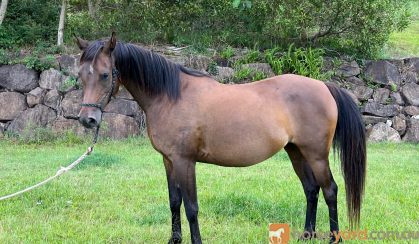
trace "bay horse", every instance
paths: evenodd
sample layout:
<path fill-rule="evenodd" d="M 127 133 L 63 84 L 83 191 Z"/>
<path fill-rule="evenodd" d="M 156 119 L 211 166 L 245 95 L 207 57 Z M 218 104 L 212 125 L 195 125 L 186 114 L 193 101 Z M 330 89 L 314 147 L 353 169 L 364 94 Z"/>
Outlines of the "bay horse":
<path fill-rule="evenodd" d="M 76 37 L 76 42 L 82 51 L 79 76 L 83 84 L 83 101 L 79 116 L 79 120 L 83 126 L 90 128 L 101 125 L 102 108 L 109 102 L 111 96 L 116 94 L 120 85 L 124 85 L 146 114 L 148 135 L 154 148 L 162 155 L 167 177 L 172 223 L 172 233 L 169 243 L 180 243 L 182 239 L 180 209 L 183 200 L 190 229 L 192 243 L 202 243 L 198 221 L 198 204 L 195 171 L 196 161 L 229 167 L 245 167 L 264 161 L 284 147 L 302 184 L 307 202 L 305 225 L 305 231 L 314 232 L 316 225 L 316 216 L 319 190 L 321 189 L 329 210 L 331 232 L 339 230 L 338 222 L 337 197 L 338 188 L 333 178 L 329 165 L 328 155 L 332 146 L 339 152 L 345 185 L 350 227 L 359 226 L 361 205 L 364 189 L 366 165 L 366 152 L 365 131 L 362 119 L 356 105 L 348 93 L 334 85 L 309 78 L 291 74 L 282 75 L 247 84 L 233 85 L 222 84 L 203 74 L 174 63 L 157 54 L 132 44 L 117 41 L 114 32 L 109 39 L 89 42 Z"/>

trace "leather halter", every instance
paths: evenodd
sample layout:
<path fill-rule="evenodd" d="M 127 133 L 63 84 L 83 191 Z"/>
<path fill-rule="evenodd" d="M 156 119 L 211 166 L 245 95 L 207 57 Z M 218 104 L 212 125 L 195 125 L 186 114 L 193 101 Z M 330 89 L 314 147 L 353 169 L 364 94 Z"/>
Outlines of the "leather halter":
<path fill-rule="evenodd" d="M 102 113 L 105 105 L 106 106 L 110 101 L 115 88 L 115 84 L 117 79 L 119 76 L 119 72 L 114 66 L 112 69 L 112 81 L 111 88 L 108 94 L 107 92 L 103 98 L 99 100 L 99 103 L 81 103 L 80 106 L 89 107 L 94 107 L 100 109 Z M 103 100 L 106 99 L 107 97 L 107 100 L 105 104 L 103 104 Z"/>

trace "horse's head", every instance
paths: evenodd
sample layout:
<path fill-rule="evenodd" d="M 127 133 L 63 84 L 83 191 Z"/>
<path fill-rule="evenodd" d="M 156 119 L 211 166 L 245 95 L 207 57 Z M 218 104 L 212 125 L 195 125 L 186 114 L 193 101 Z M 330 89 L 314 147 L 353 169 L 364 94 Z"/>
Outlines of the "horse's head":
<path fill-rule="evenodd" d="M 79 73 L 79 77 L 82 81 L 83 91 L 83 101 L 81 105 L 81 109 L 79 115 L 79 120 L 82 125 L 88 128 L 94 127 L 100 125 L 103 110 L 110 100 L 112 95 L 116 93 L 119 87 L 118 80 L 118 73 L 115 67 L 112 53 L 116 46 L 116 36 L 113 32 L 110 39 L 102 43 L 103 45 L 98 46 L 98 42 L 90 43 L 77 37 L 76 36 L 76 41 L 79 47 L 83 52 L 80 62 Z"/>

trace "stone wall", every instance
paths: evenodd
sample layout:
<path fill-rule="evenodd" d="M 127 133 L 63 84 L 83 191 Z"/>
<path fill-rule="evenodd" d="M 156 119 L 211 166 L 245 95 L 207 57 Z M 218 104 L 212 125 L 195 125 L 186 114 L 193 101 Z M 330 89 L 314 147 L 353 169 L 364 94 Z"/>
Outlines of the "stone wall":
<path fill-rule="evenodd" d="M 82 100 L 82 90 L 78 88 L 74 78 L 78 72 L 78 57 L 64 55 L 58 59 L 59 63 L 59 70 L 55 69 L 51 69 L 44 71 L 40 74 L 19 64 L 13 65 L 5 65 L 0 67 L 0 133 L 6 132 L 13 134 L 21 134 L 37 128 L 49 128 L 55 133 L 65 132 L 69 130 L 73 131 L 78 135 L 84 135 L 89 131 L 81 126 L 77 120 L 77 116 L 80 109 L 79 105 Z M 145 126 L 144 115 L 137 104 L 125 89 L 121 89 L 118 95 L 112 99 L 106 108 L 102 118 L 104 122 L 101 129 L 101 136 L 118 139 L 141 134 Z"/>
<path fill-rule="evenodd" d="M 342 59 L 340 60 L 325 58 L 325 70 L 333 73 L 331 80 L 347 90 L 359 106 L 364 119 L 370 141 L 390 141 L 397 142 L 402 141 L 419 142 L 419 58 L 396 60 L 365 61 L 359 62 Z M 63 131 L 72 130 L 81 135 L 86 133 L 86 129 L 81 126 L 76 119 L 80 106 L 82 91 L 76 87 L 70 79 L 77 76 L 78 68 L 78 56 L 63 55 L 58 60 L 59 68 L 46 70 L 40 74 L 21 65 L 6 65 L 0 67 L 0 132 L 6 131 L 19 134 L 26 128 L 37 127 L 47 127 L 58 133 Z M 140 134 L 144 128 L 145 122 L 144 114 L 126 90 L 122 89 L 106 108 L 103 117 L 104 124 L 101 136 L 119 138 Z M 184 55 L 175 48 L 167 47 L 154 49 L 154 51 L 164 55 L 169 59 L 177 63 L 206 72 L 213 73 L 214 78 L 225 83 L 232 82 L 236 70 L 230 67 L 221 65 L 229 63 L 217 62 L 216 66 L 211 58 L 198 55 Z M 264 63 L 244 64 L 247 69 L 264 73 L 268 78 L 274 75 L 268 64 Z M 246 54 L 241 51 L 236 53 Z M 239 59 L 239 56 L 231 59 Z M 249 81 L 238 81 L 241 83 Z"/>
<path fill-rule="evenodd" d="M 392 60 L 364 61 L 361 65 L 354 61 L 343 61 L 336 71 L 332 78 L 332 82 L 336 82 L 342 87 L 346 88 L 360 107 L 367 130 L 369 140 L 374 142 L 385 141 L 400 142 L 398 141 L 419 142 L 419 58 L 408 58 L 410 59 Z"/>
<path fill-rule="evenodd" d="M 77 122 L 77 117 L 82 99 L 82 91 L 74 82 L 78 74 L 78 67 L 79 55 L 63 55 L 58 57 L 56 67 L 39 73 L 29 69 L 20 64 L 0 66 L 0 136 L 5 133 L 18 134 L 26 133 L 36 128 L 48 128 L 57 134 L 72 130 L 78 135 L 84 135 L 90 132 Z M 146 133 L 145 114 L 123 86 L 115 97 L 111 100 L 104 110 L 103 121 L 101 125 L 100 136 L 115 139 L 125 138 Z M 207 70 L 211 59 L 200 55 L 182 55 L 180 49 L 169 47 L 154 47 L 154 51 L 163 55 L 174 62 L 203 71 Z"/>

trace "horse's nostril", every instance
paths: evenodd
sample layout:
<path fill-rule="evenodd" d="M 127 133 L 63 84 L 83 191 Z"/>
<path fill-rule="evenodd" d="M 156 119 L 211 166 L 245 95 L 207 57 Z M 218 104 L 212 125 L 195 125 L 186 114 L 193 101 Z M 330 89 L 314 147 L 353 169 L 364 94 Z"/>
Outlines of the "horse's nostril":
<path fill-rule="evenodd" d="M 88 117 L 87 120 L 87 124 L 91 127 L 97 126 L 97 120 L 93 117 Z"/>
<path fill-rule="evenodd" d="M 95 125 L 96 124 L 96 120 L 92 117 L 89 117 L 87 121 L 88 124 Z"/>
<path fill-rule="evenodd" d="M 80 117 L 79 120 L 83 125 L 84 126 L 88 128 L 91 128 L 97 126 L 97 120 L 93 117 Z"/>

